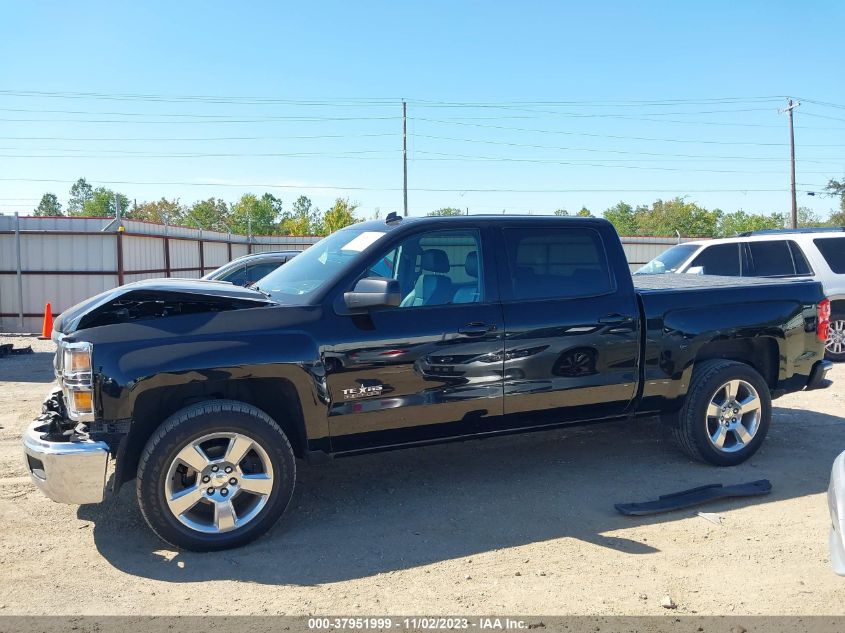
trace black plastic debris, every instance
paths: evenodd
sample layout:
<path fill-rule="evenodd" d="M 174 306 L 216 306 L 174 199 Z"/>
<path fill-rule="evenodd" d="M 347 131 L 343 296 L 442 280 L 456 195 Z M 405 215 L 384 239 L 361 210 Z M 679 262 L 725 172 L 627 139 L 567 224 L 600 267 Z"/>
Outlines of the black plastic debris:
<path fill-rule="evenodd" d="M 764 479 L 747 483 L 725 486 L 721 484 L 713 484 L 660 496 L 657 500 L 638 503 L 615 504 L 616 510 L 623 514 L 637 516 L 655 514 L 686 508 L 725 498 L 758 496 L 771 493 L 772 486 L 769 480 Z"/>
<path fill-rule="evenodd" d="M 0 358 L 2 358 L 11 355 L 17 355 L 28 354 L 32 353 L 32 348 L 29 346 L 22 348 L 16 348 L 11 344 L 0 344 Z"/>

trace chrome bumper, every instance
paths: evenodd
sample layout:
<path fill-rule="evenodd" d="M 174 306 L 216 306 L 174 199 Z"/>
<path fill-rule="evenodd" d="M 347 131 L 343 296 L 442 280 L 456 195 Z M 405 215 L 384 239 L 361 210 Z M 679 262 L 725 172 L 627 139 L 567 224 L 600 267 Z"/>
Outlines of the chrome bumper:
<path fill-rule="evenodd" d="M 110 454 L 108 445 L 104 442 L 88 440 L 73 442 L 58 442 L 41 439 L 47 431 L 46 425 L 41 421 L 36 421 L 29 426 L 23 437 L 23 444 L 27 466 L 32 480 L 48 498 L 60 503 L 81 504 L 99 503 L 105 499 L 106 480 Z"/>

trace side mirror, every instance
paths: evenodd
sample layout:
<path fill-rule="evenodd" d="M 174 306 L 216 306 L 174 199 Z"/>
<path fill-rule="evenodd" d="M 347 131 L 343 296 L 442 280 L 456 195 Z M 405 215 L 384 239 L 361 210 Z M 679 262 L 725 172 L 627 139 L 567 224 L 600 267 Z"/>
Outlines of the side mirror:
<path fill-rule="evenodd" d="M 353 310 L 363 310 L 381 307 L 394 307 L 399 306 L 401 299 L 401 291 L 397 280 L 378 277 L 368 277 L 358 281 L 353 291 L 344 293 L 344 300 L 347 307 Z"/>

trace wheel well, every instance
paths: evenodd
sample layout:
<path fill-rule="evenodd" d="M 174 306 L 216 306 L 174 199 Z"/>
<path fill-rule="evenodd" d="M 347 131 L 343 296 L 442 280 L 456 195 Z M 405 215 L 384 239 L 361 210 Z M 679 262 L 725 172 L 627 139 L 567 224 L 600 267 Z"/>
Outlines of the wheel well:
<path fill-rule="evenodd" d="M 696 363 L 711 359 L 721 359 L 732 360 L 750 365 L 760 373 L 770 388 L 775 388 L 778 380 L 779 356 L 777 343 L 774 339 L 767 337 L 748 339 L 718 340 L 709 342 L 701 348 L 695 358 Z"/>
<path fill-rule="evenodd" d="M 142 451 L 151 435 L 169 416 L 190 405 L 205 401 L 220 399 L 234 400 L 253 405 L 268 414 L 286 433 L 296 456 L 304 457 L 303 416 L 295 387 L 288 380 L 276 378 L 252 378 L 214 382 L 196 382 L 152 389 L 141 395 L 135 403 L 130 431 L 118 455 L 115 491 L 121 484 L 134 478 Z"/>
<path fill-rule="evenodd" d="M 845 314 L 845 299 L 840 299 L 836 300 L 831 300 L 831 312 L 835 314 Z"/>

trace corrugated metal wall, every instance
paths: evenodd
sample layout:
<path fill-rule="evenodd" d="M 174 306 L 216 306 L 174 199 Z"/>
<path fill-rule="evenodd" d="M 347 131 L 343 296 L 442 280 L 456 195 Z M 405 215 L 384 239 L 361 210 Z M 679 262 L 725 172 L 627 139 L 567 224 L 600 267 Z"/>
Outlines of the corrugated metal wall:
<path fill-rule="evenodd" d="M 53 313 L 57 314 L 84 299 L 124 283 L 166 276 L 169 269 L 171 277 L 197 278 L 234 258 L 253 252 L 280 250 L 303 250 L 320 239 L 316 237 L 272 236 L 246 236 L 123 220 L 124 232 L 117 233 L 111 219 L 83 218 L 49 218 L 0 216 L 0 332 L 40 332 L 45 302 L 51 302 Z M 631 268 L 636 269 L 679 240 L 671 238 L 626 237 L 621 239 Z M 17 272 L 17 237 L 20 241 L 21 284 L 19 289 Z M 19 314 L 22 310 L 24 315 L 22 324 Z M 19 291 L 24 301 L 18 301 Z"/>

